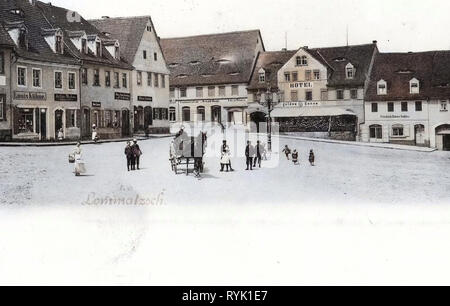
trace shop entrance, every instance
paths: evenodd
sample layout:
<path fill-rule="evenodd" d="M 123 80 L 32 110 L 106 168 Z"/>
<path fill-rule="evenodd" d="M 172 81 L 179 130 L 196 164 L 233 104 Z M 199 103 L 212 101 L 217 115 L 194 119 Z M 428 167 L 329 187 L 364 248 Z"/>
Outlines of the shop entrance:
<path fill-rule="evenodd" d="M 419 125 L 415 125 L 415 145 L 424 145 L 425 143 L 425 126 L 420 124 Z"/>
<path fill-rule="evenodd" d="M 443 136 L 443 150 L 448 151 L 450 151 L 450 135 L 448 134 L 444 135 Z"/>
<path fill-rule="evenodd" d="M 63 128 L 63 111 L 61 110 L 56 110 L 55 113 L 55 139 L 57 139 L 58 131 Z"/>
<path fill-rule="evenodd" d="M 41 109 L 40 112 L 40 130 L 41 140 L 43 140 L 47 139 L 47 114 L 46 109 Z"/>
<path fill-rule="evenodd" d="M 125 136 L 129 136 L 130 134 L 130 114 L 129 110 L 122 110 L 122 135 Z"/>

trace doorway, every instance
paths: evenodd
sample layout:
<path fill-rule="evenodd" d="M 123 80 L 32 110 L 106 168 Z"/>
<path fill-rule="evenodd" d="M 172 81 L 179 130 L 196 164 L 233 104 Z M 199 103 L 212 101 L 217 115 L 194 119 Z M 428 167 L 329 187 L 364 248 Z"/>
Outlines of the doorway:
<path fill-rule="evenodd" d="M 88 109 L 83 109 L 83 124 L 82 129 L 84 138 L 85 137 L 89 137 L 90 135 L 90 110 Z"/>
<path fill-rule="evenodd" d="M 40 130 L 41 140 L 43 140 L 47 139 L 47 113 L 46 109 L 41 109 L 40 112 Z"/>
<path fill-rule="evenodd" d="M 425 126 L 420 124 L 419 125 L 415 125 L 415 145 L 420 146 L 425 144 Z"/>
<path fill-rule="evenodd" d="M 147 130 L 149 126 L 152 126 L 153 124 L 153 114 L 152 107 L 147 106 L 147 107 L 144 108 L 144 130 Z"/>
<path fill-rule="evenodd" d="M 221 106 L 212 106 L 211 109 L 211 121 L 214 122 L 221 123 Z"/>
<path fill-rule="evenodd" d="M 122 110 L 122 136 L 130 136 L 130 127 L 129 129 L 130 123 L 130 114 L 129 110 Z"/>
<path fill-rule="evenodd" d="M 449 134 L 445 134 L 444 136 L 443 134 L 443 150 L 446 151 L 450 151 L 450 136 Z"/>
<path fill-rule="evenodd" d="M 59 138 L 58 137 L 58 131 L 61 129 L 63 129 L 63 110 L 56 110 L 55 113 L 55 139 Z"/>

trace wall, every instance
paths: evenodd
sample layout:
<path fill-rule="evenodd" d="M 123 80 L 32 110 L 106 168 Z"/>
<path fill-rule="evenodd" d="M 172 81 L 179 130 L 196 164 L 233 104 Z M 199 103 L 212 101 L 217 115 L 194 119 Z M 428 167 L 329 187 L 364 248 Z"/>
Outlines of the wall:
<path fill-rule="evenodd" d="M 10 94 L 10 73 L 11 51 L 8 49 L 0 49 L 0 50 L 4 55 L 5 64 L 4 65 L 4 74 L 0 74 L 0 93 L 6 97 L 4 103 L 6 103 L 5 107 L 6 111 L 3 115 L 3 119 L 0 119 L 0 140 L 8 139 L 10 136 L 12 127 L 11 118 L 11 114 L 10 103 L 11 99 Z"/>

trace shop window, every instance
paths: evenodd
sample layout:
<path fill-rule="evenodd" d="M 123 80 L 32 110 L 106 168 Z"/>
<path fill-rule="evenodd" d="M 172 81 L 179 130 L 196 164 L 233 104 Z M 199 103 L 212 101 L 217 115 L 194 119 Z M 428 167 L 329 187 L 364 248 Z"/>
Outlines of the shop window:
<path fill-rule="evenodd" d="M 392 134 L 393 136 L 400 137 L 404 136 L 404 127 L 401 125 L 394 125 L 392 128 Z"/>
<path fill-rule="evenodd" d="M 112 127 L 112 122 L 111 111 L 107 110 L 105 112 L 104 110 L 104 115 L 105 127 L 110 128 Z"/>
<path fill-rule="evenodd" d="M 63 85 L 62 72 L 55 72 L 54 75 L 54 85 L 55 89 L 62 89 L 63 87 Z"/>
<path fill-rule="evenodd" d="M 369 127 L 370 131 L 370 138 L 375 139 L 382 139 L 382 126 L 380 125 L 373 125 Z"/>
<path fill-rule="evenodd" d="M 21 133 L 34 133 L 34 114 L 33 109 L 28 109 L 20 108 L 18 112 L 18 132 Z"/>

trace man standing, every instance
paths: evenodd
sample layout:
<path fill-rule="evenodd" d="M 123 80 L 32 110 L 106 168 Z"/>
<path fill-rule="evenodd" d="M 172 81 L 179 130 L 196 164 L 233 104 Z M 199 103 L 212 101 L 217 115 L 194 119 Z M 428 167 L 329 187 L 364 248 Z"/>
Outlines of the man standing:
<path fill-rule="evenodd" d="M 137 139 L 134 139 L 133 142 L 134 143 L 132 146 L 132 152 L 135 159 L 136 166 L 137 166 L 137 170 L 140 170 L 140 156 L 143 154 L 141 150 L 140 149 L 139 145 L 137 143 Z M 133 166 L 131 167 L 135 168 L 132 170 L 136 170 L 136 168 Z"/>
<path fill-rule="evenodd" d="M 132 166 L 132 159 L 133 152 L 132 154 L 132 149 L 130 141 L 128 141 L 124 152 L 126 156 L 127 162 L 127 168 L 129 172 L 130 170 L 130 169 Z"/>
<path fill-rule="evenodd" d="M 254 162 L 253 167 L 256 167 L 257 162 L 260 169 L 261 167 L 262 153 L 264 149 L 262 145 L 261 146 L 260 141 L 257 141 L 256 150 L 256 157 L 254 158 Z"/>
<path fill-rule="evenodd" d="M 246 157 L 246 164 L 247 166 L 246 170 L 253 170 L 253 158 L 255 154 L 255 150 L 253 146 L 252 146 L 250 141 L 247 141 L 247 145 L 245 153 Z"/>

